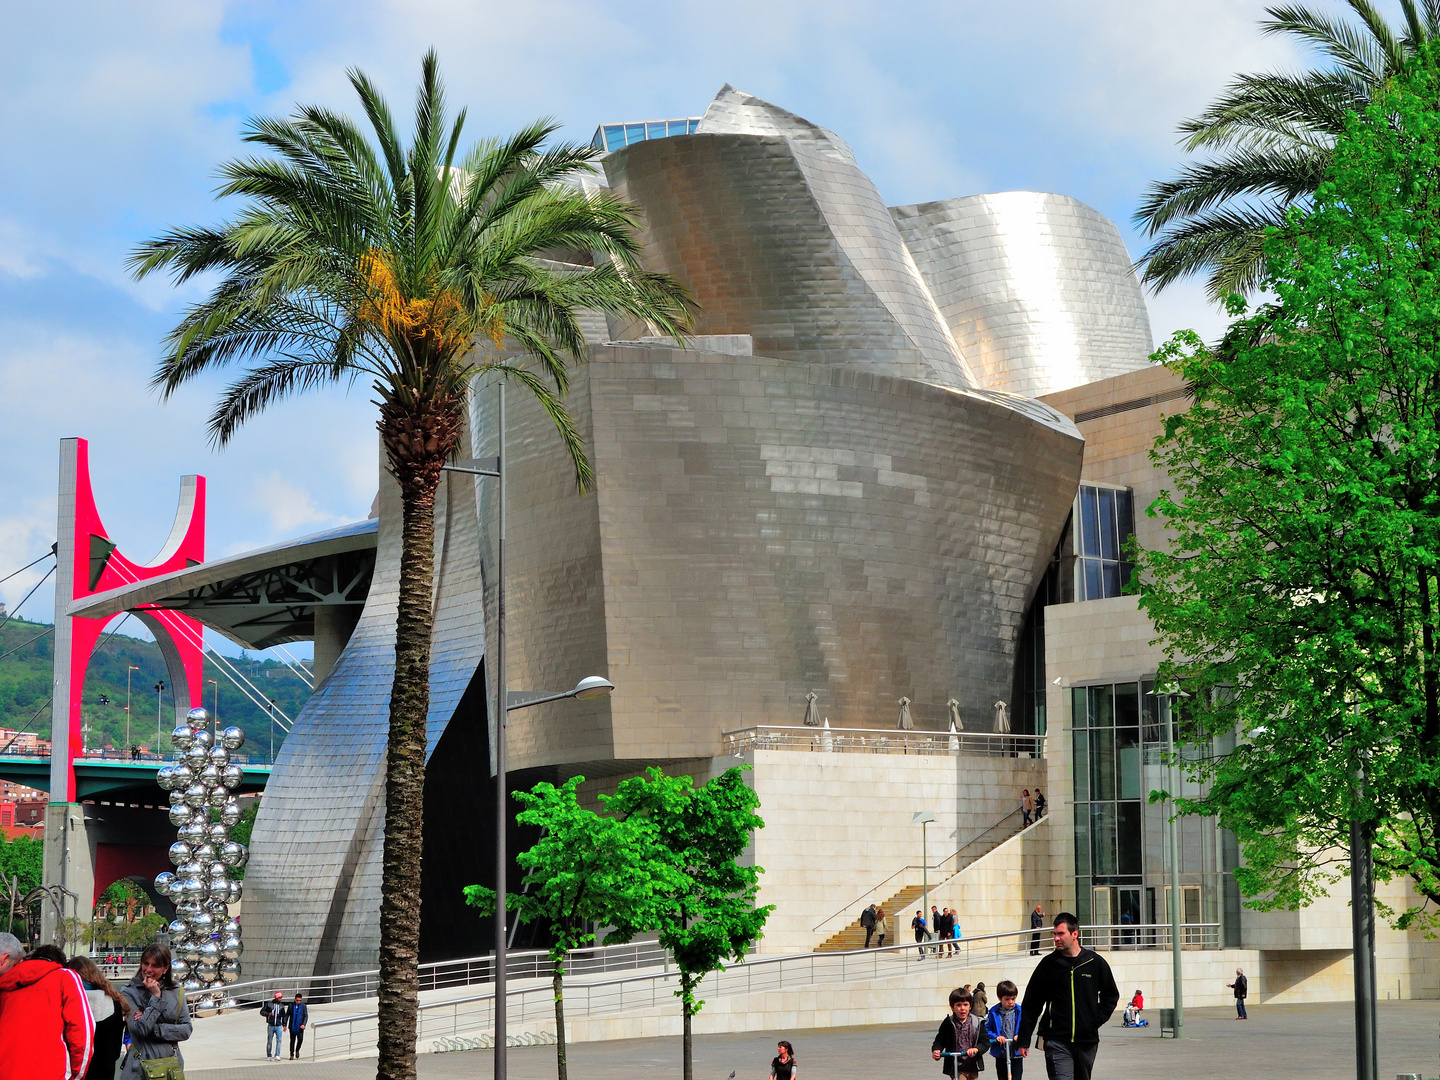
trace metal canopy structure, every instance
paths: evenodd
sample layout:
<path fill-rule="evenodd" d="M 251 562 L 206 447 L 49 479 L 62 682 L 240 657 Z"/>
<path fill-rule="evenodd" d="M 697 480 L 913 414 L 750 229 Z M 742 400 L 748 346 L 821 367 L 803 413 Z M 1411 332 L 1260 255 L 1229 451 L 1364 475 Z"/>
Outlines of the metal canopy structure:
<path fill-rule="evenodd" d="M 258 650 L 314 637 L 315 609 L 322 606 L 349 607 L 358 613 L 368 596 L 375 564 L 379 520 L 372 518 L 262 549 L 204 563 L 75 601 L 66 612 L 73 617 L 104 618 L 126 611 L 179 610 L 246 648 Z"/>

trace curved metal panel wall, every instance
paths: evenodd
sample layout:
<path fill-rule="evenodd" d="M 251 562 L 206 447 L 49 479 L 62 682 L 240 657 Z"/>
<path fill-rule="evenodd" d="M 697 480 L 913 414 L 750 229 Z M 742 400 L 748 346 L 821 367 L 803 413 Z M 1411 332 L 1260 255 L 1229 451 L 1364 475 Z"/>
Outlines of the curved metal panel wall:
<path fill-rule="evenodd" d="M 570 404 L 589 431 L 598 482 L 592 495 L 577 499 L 561 449 L 534 404 L 511 398 L 516 447 L 511 457 L 508 662 L 512 686 L 563 689 L 584 674 L 605 674 L 618 688 L 605 702 L 544 705 L 511 717 L 511 768 L 567 766 L 592 777 L 621 763 L 710 757 L 718 751 L 720 731 L 755 723 L 799 723 L 812 688 L 832 726 L 894 727 L 902 693 L 921 724 L 944 725 L 947 697 L 958 696 L 968 729 L 989 730 L 996 699 L 1009 699 L 1016 637 L 1029 597 L 1057 540 L 1078 482 L 1083 442 L 1069 421 L 1039 403 L 998 393 L 952 389 L 828 365 L 652 348 L 599 347 L 573 377 Z M 481 400 L 479 426 L 488 426 L 489 399 Z"/>
<path fill-rule="evenodd" d="M 399 491 L 392 477 L 380 470 L 379 539 L 373 583 L 359 624 L 331 673 L 299 714 L 271 774 L 253 832 L 244 906 L 246 933 L 245 978 L 259 978 L 308 970 L 320 973 L 369 968 L 378 962 L 380 881 L 385 811 L 385 751 L 392 680 L 402 522 Z M 427 751 L 432 753 L 483 658 L 483 618 L 474 481 L 446 475 L 436 500 L 436 593 Z"/>
<path fill-rule="evenodd" d="M 758 354 L 849 366 L 961 387 L 977 385 L 876 189 L 839 138 L 776 107 L 726 88 L 707 112 L 698 134 L 643 142 L 607 156 L 605 166 L 612 188 L 644 210 L 644 239 L 653 267 L 674 274 L 692 289 L 700 303 L 698 334 L 751 333 Z"/>
<path fill-rule="evenodd" d="M 951 330 L 982 385 L 1033 397 L 1147 367 L 1152 346 L 1147 309 L 1117 226 L 1093 209 L 1064 195 L 1007 191 L 895 208 L 890 211 Z"/>

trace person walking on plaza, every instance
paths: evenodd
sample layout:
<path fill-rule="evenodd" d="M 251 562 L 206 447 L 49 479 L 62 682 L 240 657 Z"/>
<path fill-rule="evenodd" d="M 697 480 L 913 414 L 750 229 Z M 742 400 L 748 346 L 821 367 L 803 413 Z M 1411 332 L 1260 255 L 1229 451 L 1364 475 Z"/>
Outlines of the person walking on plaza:
<path fill-rule="evenodd" d="M 939 942 L 938 950 L 941 955 L 954 955 L 953 935 L 956 917 L 949 907 L 945 907 L 938 915 L 936 919 L 936 935 Z"/>
<path fill-rule="evenodd" d="M 287 1020 L 290 1036 L 289 1044 L 290 1052 L 290 1060 L 299 1059 L 305 1031 L 308 1023 L 308 1008 L 304 1002 L 302 994 L 297 993 L 287 1012 Z"/>
<path fill-rule="evenodd" d="M 125 1000 L 90 957 L 78 955 L 71 957 L 65 964 L 66 968 L 76 973 L 81 979 L 95 1024 L 94 1049 L 89 1067 L 84 1076 L 84 1080 L 113 1080 L 117 1063 L 121 1054 L 127 1009 Z"/>
<path fill-rule="evenodd" d="M 1246 1009 L 1246 998 L 1248 994 L 1248 980 L 1241 969 L 1237 968 L 1235 981 L 1231 984 L 1227 984 L 1227 989 L 1232 987 L 1236 1006 L 1238 1020 L 1248 1020 L 1248 1015 Z"/>
<path fill-rule="evenodd" d="M 983 1020 L 988 1014 L 988 997 L 985 982 L 977 982 L 972 993 L 972 1011 L 975 1015 Z"/>
<path fill-rule="evenodd" d="M 1021 801 L 1022 817 L 1022 828 L 1027 827 L 1032 824 L 1035 807 L 1034 799 L 1028 788 L 1023 790 Z"/>
<path fill-rule="evenodd" d="M 1031 1040 L 1037 1032 L 1043 1040 L 1048 1080 L 1090 1080 L 1099 1041 L 1099 1030 L 1114 1014 L 1120 995 L 1111 970 L 1104 958 L 1081 945 L 1077 918 L 1067 911 L 1056 915 L 1053 928 L 1054 951 L 1041 959 L 1028 982 L 1022 1005 L 1022 1019 L 1016 1038 L 1021 1057 L 1027 1057 Z"/>
<path fill-rule="evenodd" d="M 786 1040 L 780 1040 L 777 1045 L 777 1055 L 772 1062 L 769 1080 L 798 1080 L 798 1073 L 792 1044 Z"/>
<path fill-rule="evenodd" d="M 1042 935 L 1040 931 L 1044 924 L 1045 917 L 1042 905 L 1037 903 L 1030 917 L 1030 925 L 1033 932 L 1030 951 L 1030 955 L 1039 955 L 1041 946 Z"/>
<path fill-rule="evenodd" d="M 911 926 L 918 949 L 919 959 L 923 959 L 925 952 L 924 942 L 928 936 L 928 928 L 924 917 L 923 910 L 917 908 L 915 916 L 912 920 Z"/>
<path fill-rule="evenodd" d="M 1013 981 L 1003 980 L 996 987 L 999 1002 L 989 1010 L 986 1021 L 987 1034 L 990 1044 L 990 1055 L 996 1058 L 997 1077 L 1004 1077 L 1008 1080 L 1023 1080 L 1023 1059 L 1016 1055 L 1015 1039 L 1018 1031 L 1022 1013 L 1017 1003 L 1018 989 Z"/>
<path fill-rule="evenodd" d="M 884 948 L 886 938 L 890 930 L 889 920 L 883 907 L 877 907 L 875 915 L 876 919 L 875 923 L 875 927 L 877 935 L 877 948 Z"/>
<path fill-rule="evenodd" d="M 930 951 L 938 956 L 942 951 L 942 947 L 937 943 L 942 936 L 943 924 L 940 909 L 932 904 L 929 928 L 930 932 L 927 937 L 937 942 Z"/>
<path fill-rule="evenodd" d="M 63 967 L 64 954 L 54 946 L 40 946 L 26 959 L 20 941 L 9 933 L 0 933 L 0 1078 L 22 1080 L 61 1080 L 84 1077 L 93 1054 L 94 1021 L 80 976 Z"/>
<path fill-rule="evenodd" d="M 950 1015 L 943 1019 L 932 1043 L 932 1060 L 942 1061 L 942 1070 L 947 1077 L 977 1077 L 984 1066 L 984 1056 L 989 1047 L 989 1039 L 984 1021 L 972 1013 L 972 996 L 967 990 L 960 987 L 949 994 Z"/>
<path fill-rule="evenodd" d="M 130 1044 L 119 1074 L 120 1080 L 146 1080 L 146 1063 L 151 1063 L 151 1072 L 155 1071 L 154 1063 L 173 1058 L 176 1070 L 183 1070 L 183 1061 L 178 1044 L 191 1038 L 192 1027 L 182 988 L 176 986 L 173 976 L 171 955 L 168 948 L 152 943 L 142 950 L 138 972 L 120 992 L 128 1005 L 127 1031 L 130 1037 Z"/>
<path fill-rule="evenodd" d="M 283 1043 L 283 1035 L 286 1024 L 288 1009 L 283 1000 L 283 993 L 278 990 L 274 992 L 272 1000 L 263 1004 L 259 1013 L 266 1026 L 266 1060 L 280 1060 Z"/>
<path fill-rule="evenodd" d="M 1046 801 L 1042 790 L 1038 786 L 1034 793 L 1034 802 L 1036 814 L 1036 821 L 1044 817 L 1046 809 Z"/>
<path fill-rule="evenodd" d="M 860 926 L 865 930 L 866 934 L 864 948 L 869 948 L 875 931 L 876 918 L 875 914 L 876 910 L 875 905 L 871 904 L 865 908 L 859 919 Z"/>

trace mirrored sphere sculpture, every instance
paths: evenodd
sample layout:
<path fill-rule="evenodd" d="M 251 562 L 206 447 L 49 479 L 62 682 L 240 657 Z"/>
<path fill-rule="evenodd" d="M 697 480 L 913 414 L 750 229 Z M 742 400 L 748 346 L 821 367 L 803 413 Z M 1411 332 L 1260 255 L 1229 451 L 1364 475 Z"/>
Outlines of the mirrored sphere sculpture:
<path fill-rule="evenodd" d="M 193 742 L 194 730 L 188 725 L 183 724 L 175 727 L 172 732 L 172 743 L 176 749 L 182 751 L 188 749 Z"/>
<path fill-rule="evenodd" d="M 197 809 L 206 806 L 210 790 L 208 786 L 202 782 L 197 782 L 189 786 L 185 792 L 185 800 L 188 805 Z"/>
<path fill-rule="evenodd" d="M 190 972 L 190 966 L 189 962 L 182 958 L 177 956 L 172 958 L 171 974 L 174 979 L 179 980 L 183 982 L 188 976 Z"/>
<path fill-rule="evenodd" d="M 243 779 L 243 770 L 240 765 L 232 763 L 224 767 L 222 771 L 222 781 L 225 787 L 231 789 L 237 788 L 241 783 Z"/>
<path fill-rule="evenodd" d="M 191 860 L 193 856 L 193 850 L 189 844 L 183 841 L 178 841 L 169 848 L 169 858 L 172 864 L 178 866 Z"/>
<path fill-rule="evenodd" d="M 234 751 L 239 749 L 244 745 L 245 737 L 241 729 L 235 726 L 224 728 L 221 736 L 223 745 L 227 750 Z"/>
<path fill-rule="evenodd" d="M 174 789 L 174 775 L 175 771 L 173 766 L 168 765 L 162 767 L 157 771 L 156 778 L 156 782 L 163 790 L 170 791 Z"/>
<path fill-rule="evenodd" d="M 229 761 L 229 754 L 223 745 L 215 745 L 208 750 L 207 757 L 209 762 L 223 768 Z"/>
<path fill-rule="evenodd" d="M 172 824 L 178 826 L 184 826 L 193 818 L 194 812 L 188 804 L 178 804 L 171 807 L 169 811 L 169 819 Z"/>
<path fill-rule="evenodd" d="M 154 885 L 157 892 L 164 896 L 170 896 L 173 887 L 177 879 L 174 873 L 170 872 L 162 872 L 155 877 Z"/>
<path fill-rule="evenodd" d="M 188 978 L 183 981 L 182 986 L 187 994 L 200 992 L 203 988 L 201 983 L 198 979 L 192 978 Z"/>
<path fill-rule="evenodd" d="M 231 800 L 226 802 L 221 811 L 221 822 L 228 826 L 233 826 L 238 823 L 242 815 L 241 810 L 237 802 Z"/>

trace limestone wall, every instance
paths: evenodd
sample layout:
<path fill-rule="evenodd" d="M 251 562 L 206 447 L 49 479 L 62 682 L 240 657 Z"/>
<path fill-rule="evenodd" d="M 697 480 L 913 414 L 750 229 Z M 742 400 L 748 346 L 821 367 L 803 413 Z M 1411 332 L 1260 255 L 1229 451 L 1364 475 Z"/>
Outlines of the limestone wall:
<path fill-rule="evenodd" d="M 815 928 L 840 908 L 853 907 L 851 918 L 859 916 L 862 895 L 908 864 L 921 865 L 922 827 L 911 822 L 916 811 L 931 810 L 938 820 L 928 827 L 929 861 L 933 865 L 1017 806 L 1021 790 L 1042 780 L 1045 761 L 1030 758 L 933 756 L 793 751 L 754 751 L 743 757 L 755 769 L 749 776 L 760 799 L 765 828 L 757 832 L 753 848 L 754 861 L 763 868 L 760 903 L 776 905 L 759 950 L 769 954 L 807 952 L 847 920 L 820 934 Z M 996 884 L 1023 906 L 1025 895 L 1018 881 Z M 913 910 L 891 913 L 896 933 L 904 932 Z M 997 911 L 1006 909 L 1006 897 L 997 891 L 992 899 Z M 716 759 L 717 768 L 736 759 Z M 1018 817 L 1006 826 L 1018 830 Z"/>

